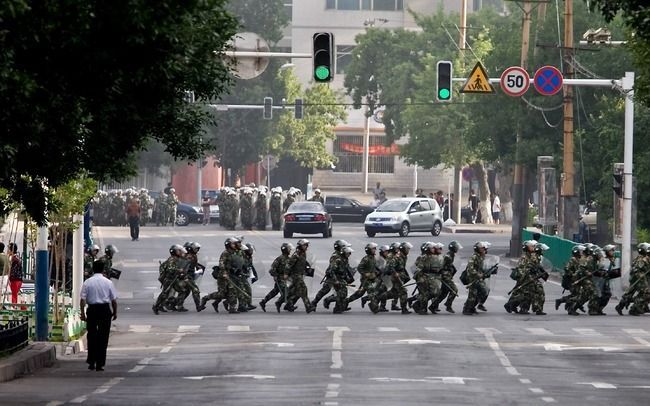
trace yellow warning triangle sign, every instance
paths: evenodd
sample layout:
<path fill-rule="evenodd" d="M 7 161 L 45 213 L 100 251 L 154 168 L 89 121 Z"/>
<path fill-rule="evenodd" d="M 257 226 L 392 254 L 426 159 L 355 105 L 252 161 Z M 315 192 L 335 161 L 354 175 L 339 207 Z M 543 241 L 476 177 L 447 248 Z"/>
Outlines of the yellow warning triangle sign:
<path fill-rule="evenodd" d="M 489 78 L 484 68 L 480 62 L 477 62 L 470 74 L 468 78 L 460 91 L 462 93 L 495 93 L 495 89 L 489 82 Z"/>

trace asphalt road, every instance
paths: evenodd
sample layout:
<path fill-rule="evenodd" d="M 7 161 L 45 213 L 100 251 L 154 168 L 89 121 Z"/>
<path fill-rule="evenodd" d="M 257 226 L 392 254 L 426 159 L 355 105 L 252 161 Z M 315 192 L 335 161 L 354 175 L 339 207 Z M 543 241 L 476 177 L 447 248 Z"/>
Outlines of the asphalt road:
<path fill-rule="evenodd" d="M 493 281 L 487 312 L 473 317 L 460 315 L 465 293 L 453 304 L 458 313 L 421 316 L 393 312 L 374 315 L 355 301 L 352 311 L 336 316 L 320 307 L 316 313 L 306 315 L 302 306 L 294 313 L 280 313 L 257 310 L 242 314 L 215 313 L 210 306 L 203 312 L 152 314 L 151 306 L 158 291 L 158 261 L 166 258 L 169 245 L 190 240 L 201 243 L 200 260 L 210 267 L 217 261 L 225 238 L 233 234 L 214 226 L 194 226 L 179 228 L 142 228 L 140 241 L 130 242 L 128 228 L 98 228 L 95 232 L 101 246 L 110 243 L 120 248 L 114 265 L 124 270 L 118 285 L 120 313 L 111 333 L 108 359 L 105 372 L 87 371 L 84 354 L 60 357 L 56 367 L 42 370 L 34 375 L 0 385 L 0 405 L 37 404 L 144 405 L 161 404 L 270 405 L 400 405 L 411 404 L 472 405 L 531 405 L 552 403 L 566 405 L 644 405 L 650 395 L 650 325 L 647 317 L 617 316 L 611 302 L 604 317 L 571 317 L 553 308 L 552 301 L 561 294 L 561 288 L 553 282 L 546 283 L 547 316 L 508 315 L 502 307 L 513 284 L 505 265 Z M 363 245 L 369 241 L 360 225 L 334 225 L 334 239 L 309 238 L 317 270 L 310 287 L 310 298 L 315 295 L 335 239 L 343 238 L 352 243 L 356 261 L 363 255 Z M 476 240 L 492 241 L 490 253 L 503 256 L 507 250 L 509 235 L 444 234 L 437 238 L 418 232 L 405 239 L 393 235 L 371 239 L 381 244 L 404 239 L 416 246 L 427 239 L 447 243 L 456 237 L 464 247 L 456 267 L 463 268 Z M 273 285 L 266 271 L 283 240 L 280 232 L 238 232 L 256 246 L 257 267 L 262 279 L 252 286 L 256 303 Z M 199 283 L 204 295 L 216 287 L 208 274 Z M 413 262 L 418 249 L 414 250 L 409 262 Z M 501 257 L 501 264 L 508 265 L 510 261 Z"/>

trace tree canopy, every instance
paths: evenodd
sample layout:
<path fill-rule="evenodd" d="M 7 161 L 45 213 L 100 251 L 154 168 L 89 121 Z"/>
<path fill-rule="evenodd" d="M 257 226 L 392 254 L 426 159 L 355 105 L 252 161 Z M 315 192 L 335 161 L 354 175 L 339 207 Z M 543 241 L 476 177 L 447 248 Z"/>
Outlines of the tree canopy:
<path fill-rule="evenodd" d="M 46 209 L 52 209 L 46 187 L 57 187 L 76 177 L 85 169 L 93 179 L 121 178 L 133 172 L 132 162 L 124 158 L 146 146 L 149 140 L 159 140 L 172 156 L 196 160 L 208 146 L 202 139 L 204 125 L 212 119 L 201 107 L 184 103 L 184 91 L 192 89 L 200 100 L 216 99 L 227 90 L 231 79 L 222 52 L 238 27 L 237 20 L 225 10 L 226 0 L 211 0 L 184 2 L 161 0 L 133 0 L 118 2 L 63 0 L 52 2 L 28 2 L 20 0 L 9 0 L 0 3 L 0 129 L 0 185 L 10 193 L 0 207 L 4 212 L 10 202 L 20 202 L 31 217 L 40 223 L 45 221 Z"/>

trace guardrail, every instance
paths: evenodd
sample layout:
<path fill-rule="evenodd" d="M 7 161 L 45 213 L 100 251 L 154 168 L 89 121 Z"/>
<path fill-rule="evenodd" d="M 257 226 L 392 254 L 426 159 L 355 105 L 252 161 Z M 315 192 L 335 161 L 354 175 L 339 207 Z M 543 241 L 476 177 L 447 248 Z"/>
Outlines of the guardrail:
<path fill-rule="evenodd" d="M 0 357 L 6 356 L 27 346 L 29 338 L 28 317 L 22 317 L 24 318 L 13 320 L 8 320 L 5 322 L 0 322 Z"/>

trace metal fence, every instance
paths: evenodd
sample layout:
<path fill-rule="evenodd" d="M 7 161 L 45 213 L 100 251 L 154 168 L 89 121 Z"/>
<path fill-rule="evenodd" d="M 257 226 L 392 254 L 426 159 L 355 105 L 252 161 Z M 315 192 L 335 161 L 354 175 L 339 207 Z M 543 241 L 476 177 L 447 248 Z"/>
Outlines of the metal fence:
<path fill-rule="evenodd" d="M 15 320 L 9 320 L 0 325 L 0 357 L 6 356 L 27 346 L 29 337 L 28 317 Z"/>
<path fill-rule="evenodd" d="M 338 135 L 333 144 L 333 154 L 339 159 L 333 172 L 360 173 L 363 169 L 363 156 L 362 152 L 363 146 L 363 135 Z M 371 155 L 369 156 L 368 169 L 369 173 L 394 173 L 395 159 L 395 155 L 385 154 L 387 155 Z M 385 136 L 381 136 L 371 135 L 369 146 L 381 146 L 385 144 Z"/>

